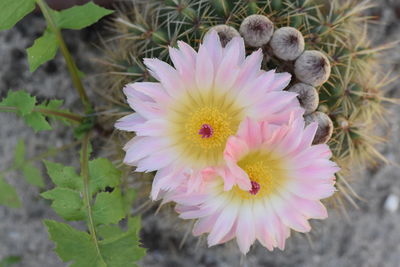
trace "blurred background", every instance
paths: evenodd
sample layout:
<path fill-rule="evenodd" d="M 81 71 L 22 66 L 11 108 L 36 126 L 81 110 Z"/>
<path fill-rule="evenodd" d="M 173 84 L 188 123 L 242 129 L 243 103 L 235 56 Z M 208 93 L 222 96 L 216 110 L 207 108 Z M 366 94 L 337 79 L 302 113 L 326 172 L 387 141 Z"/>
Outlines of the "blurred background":
<path fill-rule="evenodd" d="M 287 241 L 287 250 L 270 252 L 258 245 L 254 246 L 245 259 L 240 259 L 240 255 L 234 244 L 228 244 L 207 250 L 204 240 L 189 237 L 183 247 L 178 248 L 190 224 L 174 224 L 175 217 L 166 212 L 155 215 L 154 209 L 150 209 L 143 214 L 143 227 L 141 236 L 148 253 L 141 263 L 144 267 L 159 266 L 211 266 L 246 266 L 324 266 L 391 267 L 400 266 L 400 168 L 400 106 L 389 105 L 388 128 L 379 129 L 387 140 L 379 149 L 391 163 L 368 167 L 352 179 L 352 187 L 361 198 L 356 200 L 357 207 L 347 203 L 345 210 L 330 209 L 328 220 L 313 222 L 313 231 L 309 235 L 295 234 Z M 4 97 L 9 89 L 26 89 L 39 100 L 56 98 L 64 99 L 66 108 L 79 106 L 79 100 L 72 86 L 61 55 L 41 67 L 33 74 L 29 72 L 25 49 L 32 45 L 34 39 L 40 36 L 46 25 L 41 15 L 36 13 L 28 16 L 11 30 L 0 32 L 0 98 Z M 46 201 L 40 197 L 38 189 L 19 177 L 17 171 L 7 174 L 6 180 L 15 187 L 22 200 L 22 208 L 16 209 L 0 207 L 0 259 L 11 255 L 20 256 L 22 260 L 14 266 L 41 267 L 68 266 L 61 262 L 53 251 L 54 245 L 48 238 L 48 234 L 42 222 L 44 218 L 59 219 Z M 13 114 L 0 113 L 0 171 L 7 169 L 12 164 L 14 149 L 19 139 L 25 140 L 27 157 L 31 157 L 45 151 L 49 146 L 60 147 L 70 144 L 73 140 L 72 132 L 59 124 L 55 131 L 36 134 Z M 102 56 L 102 52 L 97 46 L 100 42 L 100 37 L 107 38 L 106 24 L 104 21 L 81 31 L 64 31 L 64 37 L 80 69 L 87 74 L 85 81 L 90 89 L 100 81 L 100 71 L 96 59 Z M 375 0 L 376 6 L 368 12 L 376 18 L 370 28 L 371 41 L 376 45 L 400 40 L 400 0 Z M 387 72 L 392 71 L 394 76 L 400 75 L 400 46 L 398 45 L 384 54 L 387 65 L 381 66 Z M 54 157 L 54 161 L 60 161 L 70 165 L 79 166 L 76 150 L 71 148 Z M 50 4 L 56 8 L 64 8 L 71 4 L 82 4 L 84 0 L 49 0 Z M 388 97 L 400 98 L 399 79 L 386 88 Z M 101 4 L 110 4 L 108 0 L 94 1 Z M 52 187 L 47 176 L 47 188 Z M 39 161 L 36 165 L 42 167 Z"/>

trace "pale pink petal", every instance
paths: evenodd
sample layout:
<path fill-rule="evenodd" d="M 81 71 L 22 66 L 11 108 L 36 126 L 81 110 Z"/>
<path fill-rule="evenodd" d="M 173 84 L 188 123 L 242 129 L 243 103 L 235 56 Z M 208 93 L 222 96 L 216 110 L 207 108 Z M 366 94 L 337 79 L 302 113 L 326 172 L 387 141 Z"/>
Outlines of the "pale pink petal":
<path fill-rule="evenodd" d="M 253 107 L 249 116 L 251 116 L 254 118 L 260 118 L 260 119 L 266 114 L 270 114 L 277 113 L 283 111 L 287 109 L 287 104 L 289 104 L 292 100 L 296 98 L 297 95 L 294 93 L 285 91 L 283 92 L 271 92 L 267 94 L 268 97 L 257 104 Z"/>
<path fill-rule="evenodd" d="M 273 83 L 272 83 L 268 89 L 270 91 L 280 91 L 286 88 L 290 82 L 291 80 L 291 75 L 292 74 L 284 72 L 286 73 L 278 73 L 275 75 Z"/>
<path fill-rule="evenodd" d="M 243 38 L 238 37 L 234 37 L 225 47 L 223 50 L 223 57 L 230 57 L 234 58 L 234 66 L 242 65 L 245 59 L 245 48 Z"/>
<path fill-rule="evenodd" d="M 214 80 L 214 69 L 213 62 L 210 55 L 208 50 L 207 49 L 204 45 L 200 45 L 199 52 L 196 62 L 196 81 L 197 87 L 199 91 L 207 92 L 212 89 L 211 88 L 213 84 Z"/>
<path fill-rule="evenodd" d="M 268 225 L 268 221 L 266 218 L 267 214 L 266 213 L 268 212 L 262 202 L 263 201 L 254 201 L 253 207 L 254 221 L 256 237 L 262 245 L 268 249 L 268 250 L 272 251 L 275 246 L 277 246 L 273 233 L 271 235 L 271 230 L 272 230 Z"/>
<path fill-rule="evenodd" d="M 280 197 L 276 196 L 270 199 L 270 202 L 276 213 L 284 224 L 293 229 L 299 232 L 308 232 L 312 229 L 307 220 L 298 210 L 291 208 L 290 204 L 290 200 L 286 196 L 285 198 L 281 195 Z"/>
<path fill-rule="evenodd" d="M 167 131 L 168 127 L 168 125 L 166 121 L 161 119 L 154 119 L 144 122 L 146 123 L 137 124 L 134 126 L 130 128 L 134 131 L 135 131 L 137 136 L 164 136 Z"/>
<path fill-rule="evenodd" d="M 236 235 L 237 243 L 241 252 L 246 255 L 249 250 L 251 245 L 254 243 L 255 239 L 255 231 L 252 210 L 252 206 L 247 202 L 243 202 L 240 208 L 237 227 L 236 231 Z"/>
<path fill-rule="evenodd" d="M 259 76 L 261 64 L 263 57 L 262 51 L 263 50 L 259 49 L 258 50 L 254 52 L 249 56 L 246 58 L 242 66 L 238 75 L 238 77 L 233 87 L 235 92 L 240 92 L 247 84 L 255 79 Z"/>
<path fill-rule="evenodd" d="M 115 127 L 120 130 L 129 131 L 135 131 L 135 126 L 136 126 L 145 122 L 146 121 L 143 117 L 136 113 L 135 113 L 128 115 L 121 118 L 115 123 Z"/>
<path fill-rule="evenodd" d="M 218 244 L 222 239 L 224 237 L 229 233 L 234 223 L 237 218 L 239 209 L 241 204 L 238 200 L 234 200 L 225 208 L 223 209 L 215 223 L 208 237 L 208 245 L 211 246 Z"/>
<path fill-rule="evenodd" d="M 288 184 L 287 189 L 293 193 L 294 194 L 300 197 L 311 200 L 317 200 L 329 197 L 333 195 L 336 190 L 334 186 L 333 185 L 334 183 L 333 178 L 331 183 L 319 183 L 317 184 L 308 182 L 303 180 L 297 179 L 298 180 L 291 182 L 293 183 Z"/>
<path fill-rule="evenodd" d="M 158 59 L 154 59 L 144 58 L 144 64 L 155 74 L 155 78 L 159 80 L 170 96 L 175 98 L 180 96 L 184 91 L 184 87 L 179 75 L 175 69 L 168 64 Z"/>
<path fill-rule="evenodd" d="M 218 244 L 222 244 L 231 240 L 236 236 L 237 220 L 236 220 L 233 226 L 232 226 L 230 231 L 222 238 Z"/>
<path fill-rule="evenodd" d="M 328 215 L 327 211 L 323 204 L 319 201 L 310 200 L 299 197 L 295 195 L 291 195 L 290 197 L 292 200 L 291 202 L 294 208 L 303 214 L 308 218 L 319 219 L 325 219 L 329 216 Z"/>
<path fill-rule="evenodd" d="M 219 36 L 218 35 L 216 31 L 213 30 L 211 31 L 205 35 L 203 42 L 203 44 L 207 50 L 209 55 L 212 58 L 214 70 L 217 70 L 221 61 L 222 57 L 222 51 L 223 53 L 222 47 Z"/>
<path fill-rule="evenodd" d="M 237 131 L 237 136 L 244 140 L 244 141 L 247 145 L 249 149 L 254 149 L 259 148 L 262 142 L 263 136 L 261 135 L 263 126 L 266 122 L 263 122 L 259 123 L 253 120 L 248 117 L 246 117 L 239 126 L 238 133 Z M 243 151 L 247 153 L 247 150 Z"/>
<path fill-rule="evenodd" d="M 162 168 L 166 167 L 173 162 L 178 158 L 179 158 L 180 154 L 176 153 L 175 150 L 169 147 L 162 150 L 160 150 L 151 154 L 137 162 L 137 166 L 136 171 L 141 172 L 150 172 L 158 170 Z"/>
<path fill-rule="evenodd" d="M 149 137 L 134 137 L 131 142 L 128 143 L 124 148 L 126 151 L 126 155 L 123 162 L 129 165 L 155 152 L 170 146 L 169 140 L 165 139 L 158 139 L 154 140 L 153 138 Z"/>
<path fill-rule="evenodd" d="M 204 233 L 210 232 L 211 231 L 213 226 L 219 215 L 219 213 L 215 213 L 212 215 L 207 217 L 203 217 L 196 221 L 192 231 L 194 236 L 198 236 Z"/>
<path fill-rule="evenodd" d="M 169 95 L 166 92 L 164 88 L 160 83 L 146 82 L 136 82 L 138 83 L 129 84 L 128 83 L 127 88 L 131 87 L 130 88 L 150 97 L 151 98 L 156 102 L 163 105 L 168 104 L 171 99 Z"/>

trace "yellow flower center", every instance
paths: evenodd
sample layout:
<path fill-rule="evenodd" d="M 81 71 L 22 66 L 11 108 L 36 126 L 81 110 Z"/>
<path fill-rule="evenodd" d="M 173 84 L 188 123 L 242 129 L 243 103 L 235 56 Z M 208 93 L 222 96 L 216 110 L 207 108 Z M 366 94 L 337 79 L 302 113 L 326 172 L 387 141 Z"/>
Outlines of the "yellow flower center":
<path fill-rule="evenodd" d="M 244 110 L 239 101 L 227 92 L 226 94 L 222 94 L 216 89 L 207 93 L 199 92 L 195 90 L 188 90 L 188 94 L 181 96 L 183 97 L 169 107 L 169 130 L 168 135 L 175 141 L 174 146 L 182 161 L 187 165 L 196 168 L 202 168 L 208 166 L 215 166 L 223 163 L 223 153 L 228 137 L 235 134 L 241 121 L 243 120 L 245 114 Z"/>
<path fill-rule="evenodd" d="M 262 198 L 266 196 L 270 195 L 276 192 L 278 188 L 284 184 L 286 180 L 286 173 L 282 167 L 282 163 L 280 159 L 275 156 L 271 154 L 264 154 L 257 152 L 248 155 L 242 159 L 238 162 L 238 166 L 242 168 L 248 175 L 252 183 L 252 187 L 250 191 L 245 191 L 236 186 L 233 189 L 235 195 L 243 199 L 255 199 Z"/>
<path fill-rule="evenodd" d="M 202 149 L 207 150 L 224 146 L 226 141 L 229 136 L 233 134 L 233 131 L 230 124 L 231 118 L 229 118 L 227 114 L 221 112 L 217 109 L 213 107 L 204 107 L 189 114 L 189 118 L 185 126 L 186 132 L 186 137 L 187 141 L 192 143 L 196 146 Z"/>

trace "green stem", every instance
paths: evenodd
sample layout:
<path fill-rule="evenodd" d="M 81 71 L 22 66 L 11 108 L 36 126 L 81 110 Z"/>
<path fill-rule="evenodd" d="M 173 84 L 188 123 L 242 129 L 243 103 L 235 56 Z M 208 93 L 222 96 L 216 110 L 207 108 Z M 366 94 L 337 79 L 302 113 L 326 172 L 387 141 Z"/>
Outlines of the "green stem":
<path fill-rule="evenodd" d="M 64 112 L 50 109 L 42 108 L 33 108 L 32 112 L 39 112 L 45 115 L 52 115 L 65 118 L 74 122 L 81 123 L 84 117 L 81 116 L 77 114 L 69 113 Z M 0 111 L 9 111 L 14 112 L 18 111 L 18 109 L 14 107 L 2 106 L 0 106 Z"/>
<path fill-rule="evenodd" d="M 70 73 L 72 80 L 74 86 L 77 90 L 82 102 L 84 105 L 87 112 L 91 111 L 91 105 L 88 98 L 84 87 L 79 75 L 78 69 L 65 43 L 60 30 L 57 26 L 51 14 L 50 13 L 50 9 L 44 0 L 36 0 L 36 2 L 40 8 L 47 22 L 50 29 L 55 33 L 57 41 L 59 45 L 61 52 L 65 59 L 69 73 Z"/>
<path fill-rule="evenodd" d="M 88 156 L 89 138 L 90 132 L 85 134 L 82 142 L 81 161 L 81 175 L 83 178 L 83 198 L 84 204 L 87 208 L 88 220 L 88 225 L 89 231 L 95 245 L 97 253 L 102 263 L 106 264 L 105 263 L 100 251 L 94 223 L 92 212 L 90 197 L 91 197 L 89 183 L 89 175 L 88 160 Z"/>

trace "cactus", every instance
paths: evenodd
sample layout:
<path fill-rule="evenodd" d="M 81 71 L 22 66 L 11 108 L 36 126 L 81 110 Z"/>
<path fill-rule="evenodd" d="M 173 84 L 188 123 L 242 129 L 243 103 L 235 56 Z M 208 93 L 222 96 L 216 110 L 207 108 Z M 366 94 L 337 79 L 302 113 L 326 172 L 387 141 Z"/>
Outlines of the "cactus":
<path fill-rule="evenodd" d="M 381 119 L 385 110 L 382 103 L 382 88 L 387 80 L 376 76 L 376 68 L 379 64 L 377 52 L 387 47 L 371 48 L 366 35 L 366 26 L 371 18 L 363 13 L 373 5 L 368 2 L 334 0 L 330 1 L 313 0 L 190 0 L 156 0 L 152 1 L 134 1 L 134 7 L 125 7 L 111 26 L 115 34 L 113 45 L 108 47 L 108 56 L 106 62 L 108 86 L 106 84 L 108 98 L 112 99 L 113 105 L 126 106 L 121 88 L 128 82 L 147 80 L 151 79 L 142 63 L 142 58 L 155 57 L 168 61 L 168 46 L 175 46 L 178 40 L 185 41 L 196 49 L 202 37 L 211 29 L 217 30 L 224 45 L 232 38 L 240 33 L 245 39 L 249 53 L 261 47 L 266 55 L 263 64 L 265 69 L 275 68 L 279 71 L 288 71 L 295 74 L 297 81 L 310 84 L 290 89 L 299 90 L 309 87 L 317 90 L 318 96 L 314 91 L 302 94 L 304 98 L 311 98 L 311 103 L 305 103 L 309 108 L 306 120 L 320 120 L 324 127 L 320 134 L 333 134 L 328 143 L 334 153 L 333 159 L 339 163 L 343 171 L 337 178 L 337 186 L 343 193 L 351 195 L 351 188 L 345 189 L 348 184 L 344 177 L 348 175 L 347 170 L 382 157 L 374 147 L 381 139 L 373 135 L 373 128 L 377 119 Z M 325 142 L 329 137 L 320 135 L 319 139 Z M 319 96 L 317 112 L 311 113 L 315 108 Z"/>

